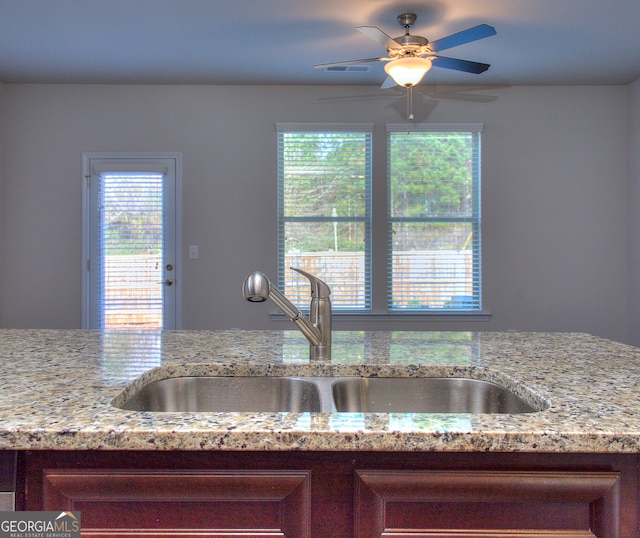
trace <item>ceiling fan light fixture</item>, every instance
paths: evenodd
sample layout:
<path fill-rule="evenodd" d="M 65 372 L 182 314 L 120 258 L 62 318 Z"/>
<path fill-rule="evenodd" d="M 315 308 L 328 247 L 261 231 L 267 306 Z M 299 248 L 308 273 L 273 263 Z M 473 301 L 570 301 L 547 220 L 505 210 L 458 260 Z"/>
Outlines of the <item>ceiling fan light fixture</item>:
<path fill-rule="evenodd" d="M 419 84 L 427 72 L 431 69 L 432 63 L 431 58 L 409 57 L 404 57 L 388 62 L 384 67 L 385 72 L 400 86 L 409 87 Z"/>

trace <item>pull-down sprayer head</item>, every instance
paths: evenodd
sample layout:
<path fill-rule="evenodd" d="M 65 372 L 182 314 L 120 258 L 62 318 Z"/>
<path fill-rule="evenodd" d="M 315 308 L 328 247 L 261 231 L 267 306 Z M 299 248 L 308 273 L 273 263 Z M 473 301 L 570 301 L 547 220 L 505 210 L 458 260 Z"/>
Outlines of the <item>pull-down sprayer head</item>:
<path fill-rule="evenodd" d="M 251 302 L 265 302 L 269 297 L 270 281 L 263 272 L 256 271 L 247 276 L 244 282 L 243 291 L 245 299 Z"/>
<path fill-rule="evenodd" d="M 270 281 L 264 273 L 256 271 L 247 276 L 244 282 L 243 288 L 243 292 L 245 299 L 251 302 L 263 302 L 270 298 L 282 312 L 295 322 L 304 316 Z"/>

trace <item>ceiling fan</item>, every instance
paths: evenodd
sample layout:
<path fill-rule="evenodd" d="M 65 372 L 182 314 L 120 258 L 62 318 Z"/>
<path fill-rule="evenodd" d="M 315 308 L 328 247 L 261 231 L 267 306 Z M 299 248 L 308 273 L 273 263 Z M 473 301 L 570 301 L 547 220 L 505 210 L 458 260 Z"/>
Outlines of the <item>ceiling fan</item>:
<path fill-rule="evenodd" d="M 345 61 L 315 65 L 314 68 L 322 69 L 332 67 L 359 65 L 372 62 L 386 62 L 384 68 L 388 76 L 382 85 L 382 89 L 397 85 L 409 88 L 419 83 L 432 66 L 456 70 L 475 74 L 479 74 L 490 68 L 489 64 L 441 56 L 437 53 L 441 51 L 497 34 L 495 28 L 486 24 L 479 25 L 431 42 L 427 38 L 416 35 L 411 35 L 409 31 L 416 21 L 417 15 L 412 13 L 404 13 L 397 17 L 398 23 L 405 29 L 405 35 L 393 38 L 375 26 L 361 26 L 356 28 L 361 32 L 386 48 L 389 57 L 380 57 Z"/>

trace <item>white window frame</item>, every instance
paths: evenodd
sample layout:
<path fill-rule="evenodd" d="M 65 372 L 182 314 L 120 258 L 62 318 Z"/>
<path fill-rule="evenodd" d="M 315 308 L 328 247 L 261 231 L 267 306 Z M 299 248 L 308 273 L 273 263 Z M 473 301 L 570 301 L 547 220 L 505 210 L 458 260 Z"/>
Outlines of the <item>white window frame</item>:
<path fill-rule="evenodd" d="M 289 268 L 285 266 L 285 244 L 284 231 L 286 223 L 298 220 L 300 222 L 328 222 L 333 221 L 333 217 L 303 217 L 299 219 L 284 216 L 284 195 L 283 191 L 284 173 L 281 160 L 282 144 L 284 140 L 283 135 L 287 133 L 364 133 L 368 135 L 367 153 L 365 165 L 366 188 L 365 197 L 365 214 L 353 220 L 364 225 L 364 239 L 365 243 L 362 263 L 364 264 L 364 303 L 362 307 L 353 309 L 337 306 L 334 300 L 334 313 L 346 312 L 365 313 L 371 312 L 371 201 L 372 167 L 371 160 L 373 123 L 276 123 L 276 130 L 278 138 L 278 282 L 281 290 L 286 293 L 285 280 L 294 281 L 299 278 L 305 282 L 303 278 L 294 273 L 290 274 Z M 308 308 L 309 299 L 305 296 L 304 300 L 299 298 L 289 296 L 290 300 L 303 310 Z M 318 278 L 324 278 L 319 273 Z M 340 220 L 339 215 L 335 220 Z M 331 286 L 332 282 L 326 281 Z"/>
<path fill-rule="evenodd" d="M 401 321 L 405 320 L 452 321 L 487 321 L 492 317 L 482 301 L 481 247 L 479 242 L 478 275 L 480 290 L 480 309 L 470 310 L 463 309 L 419 310 L 391 310 L 388 303 L 390 268 L 388 264 L 389 218 L 388 206 L 389 188 L 388 165 L 388 132 L 393 131 L 421 130 L 426 131 L 483 131 L 483 125 L 478 123 L 414 124 L 392 124 L 386 124 L 386 131 L 377 133 L 373 130 L 373 124 L 350 124 L 352 129 L 361 130 L 365 127 L 372 130 L 372 164 L 371 192 L 370 221 L 371 232 L 370 243 L 370 267 L 368 288 L 371 294 L 370 301 L 370 309 L 353 311 L 341 310 L 334 310 L 333 314 L 335 318 L 344 321 Z M 345 124 L 323 123 L 277 123 L 275 131 L 298 131 L 305 130 L 333 132 L 348 129 Z M 478 180 L 477 199 L 478 225 L 481 226 L 481 176 Z M 283 269 L 283 251 L 278 249 L 278 267 Z M 284 315 L 275 312 L 271 314 L 274 319 L 284 319 Z M 478 158 L 479 175 L 481 175 L 481 157 L 479 153 Z M 280 212 L 278 208 L 278 227 L 282 225 Z M 380 136 L 385 136 L 384 142 Z M 278 182 L 279 189 L 281 177 Z"/>
<path fill-rule="evenodd" d="M 474 315 L 482 314 L 481 227 L 482 222 L 481 213 L 481 134 L 484 126 L 479 123 L 468 124 L 427 123 L 411 125 L 409 129 L 407 124 L 387 124 L 387 195 L 388 199 L 387 222 L 388 237 L 387 248 L 387 307 L 390 313 L 428 316 L 439 315 Z M 423 133 L 470 133 L 475 139 L 473 151 L 471 214 L 457 215 L 424 214 L 416 217 L 395 217 L 391 215 L 391 174 L 390 137 L 396 133 L 400 134 Z M 471 294 L 468 306 L 459 305 L 435 307 L 433 311 L 426 308 L 413 308 L 394 306 L 391 295 L 393 283 L 392 257 L 393 225 L 400 222 L 421 224 L 429 222 L 447 224 L 462 222 L 470 224 L 472 229 L 472 262 Z M 437 263 L 438 267 L 447 266 L 451 259 L 443 260 L 437 256 L 428 263 Z M 459 286 L 447 280 L 448 285 L 444 290 L 449 292 Z M 452 275 L 442 273 L 446 278 Z"/>

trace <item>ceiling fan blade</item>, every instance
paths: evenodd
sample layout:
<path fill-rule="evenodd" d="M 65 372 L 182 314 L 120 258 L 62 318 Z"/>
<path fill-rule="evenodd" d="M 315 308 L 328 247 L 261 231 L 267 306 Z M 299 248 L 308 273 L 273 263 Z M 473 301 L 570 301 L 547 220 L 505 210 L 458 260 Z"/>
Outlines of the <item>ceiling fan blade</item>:
<path fill-rule="evenodd" d="M 392 38 L 384 32 L 378 28 L 373 26 L 361 26 L 356 28 L 358 30 L 370 38 L 377 42 L 383 46 L 387 49 L 399 49 L 403 47 Z"/>
<path fill-rule="evenodd" d="M 391 58 L 380 57 L 378 58 L 374 58 L 351 60 L 321 64 L 314 65 L 313 68 L 317 69 L 321 69 L 331 67 L 345 66 L 354 65 L 361 65 L 367 63 L 375 62 L 380 61 L 387 61 Z"/>
<path fill-rule="evenodd" d="M 495 28 L 486 24 L 482 24 L 434 41 L 430 42 L 431 49 L 436 52 L 485 38 L 496 34 Z"/>
<path fill-rule="evenodd" d="M 380 88 L 382 89 L 386 89 L 391 88 L 397 85 L 393 78 L 389 76 L 387 76 Z"/>
<path fill-rule="evenodd" d="M 487 70 L 491 66 L 488 64 L 453 58 L 438 56 L 432 58 L 432 65 L 443 68 L 457 70 L 475 74 L 479 74 Z"/>

